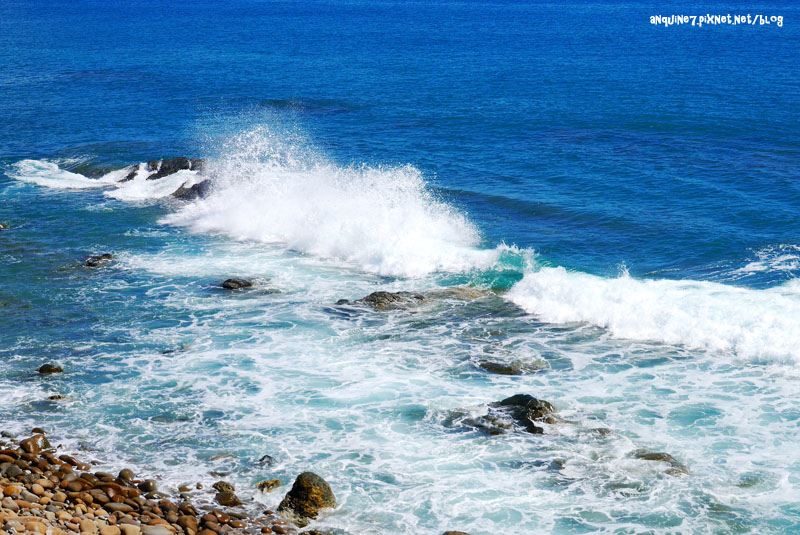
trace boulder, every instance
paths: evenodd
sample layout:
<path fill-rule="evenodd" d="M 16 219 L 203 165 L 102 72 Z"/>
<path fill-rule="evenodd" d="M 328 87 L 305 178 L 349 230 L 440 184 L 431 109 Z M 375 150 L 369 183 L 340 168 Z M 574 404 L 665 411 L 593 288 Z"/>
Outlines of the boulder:
<path fill-rule="evenodd" d="M 212 488 L 222 493 L 226 492 L 233 493 L 235 490 L 234 486 L 230 483 L 223 481 L 218 481 L 212 485 Z"/>
<path fill-rule="evenodd" d="M 195 200 L 207 196 L 211 188 L 210 189 L 211 184 L 209 180 L 205 180 L 195 184 L 187 188 L 185 184 L 179 187 L 176 191 L 172 193 L 173 197 L 183 200 Z"/>
<path fill-rule="evenodd" d="M 663 462 L 671 466 L 666 472 L 668 475 L 677 476 L 690 474 L 689 468 L 669 454 L 664 452 L 654 452 L 640 449 L 632 452 L 631 455 L 634 458 L 647 461 Z"/>
<path fill-rule="evenodd" d="M 465 426 L 492 435 L 498 435 L 514 429 L 521 429 L 533 434 L 542 434 L 545 430 L 537 424 L 541 422 L 550 423 L 555 423 L 554 413 L 556 409 L 548 402 L 526 394 L 519 394 L 490 404 L 483 415 L 475 416 L 473 412 L 464 410 L 453 411 L 445 421 L 445 425 L 458 426 Z"/>
<path fill-rule="evenodd" d="M 215 499 L 219 504 L 228 507 L 232 507 L 242 505 L 242 503 L 239 499 L 233 492 L 226 491 L 216 493 Z"/>
<path fill-rule="evenodd" d="M 410 307 L 419 304 L 426 300 L 425 296 L 418 293 L 402 291 L 396 292 L 377 291 L 372 293 L 367 296 L 352 302 L 348 300 L 344 299 L 337 301 L 337 305 L 360 304 L 367 305 L 379 311 Z"/>
<path fill-rule="evenodd" d="M 48 450 L 52 447 L 49 442 L 43 434 L 36 434 L 20 442 L 20 447 L 26 452 L 30 454 L 37 454 L 44 450 Z"/>
<path fill-rule="evenodd" d="M 222 288 L 230 290 L 235 290 L 247 288 L 253 286 L 253 282 L 245 279 L 231 278 L 226 280 L 221 284 Z"/>
<path fill-rule="evenodd" d="M 328 483 L 321 477 L 311 472 L 304 472 L 297 477 L 291 489 L 278 506 L 278 511 L 290 515 L 297 526 L 304 527 L 309 523 L 309 519 L 316 519 L 321 508 L 332 508 L 336 506 L 335 497 Z"/>
<path fill-rule="evenodd" d="M 44 364 L 37 369 L 38 373 L 45 375 L 60 373 L 63 373 L 63 368 L 57 365 L 51 364 Z"/>
<path fill-rule="evenodd" d="M 271 479 L 269 480 L 265 480 L 258 483 L 256 487 L 259 491 L 267 493 L 283 485 L 279 479 Z"/>
<path fill-rule="evenodd" d="M 168 159 L 157 162 L 148 162 L 148 168 L 156 172 L 147 177 L 147 180 L 156 180 L 175 173 L 181 170 L 190 170 L 192 166 L 191 161 L 185 157 L 178 157 L 176 158 Z"/>
<path fill-rule="evenodd" d="M 91 255 L 87 257 L 84 262 L 84 266 L 91 267 L 99 267 L 107 265 L 115 258 L 111 253 L 104 253 L 100 255 Z"/>

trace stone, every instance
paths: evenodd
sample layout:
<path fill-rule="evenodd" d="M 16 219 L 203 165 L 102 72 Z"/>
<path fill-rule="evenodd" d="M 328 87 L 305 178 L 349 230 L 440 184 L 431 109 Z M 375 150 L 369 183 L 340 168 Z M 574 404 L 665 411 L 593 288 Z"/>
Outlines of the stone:
<path fill-rule="evenodd" d="M 118 526 L 122 534 L 123 535 L 140 535 L 140 526 L 124 523 L 120 523 Z"/>
<path fill-rule="evenodd" d="M 22 449 L 31 454 L 37 454 L 44 450 L 50 449 L 51 445 L 43 434 L 36 434 L 29 438 L 20 442 Z"/>
<path fill-rule="evenodd" d="M 490 404 L 485 415 L 474 416 L 473 411 L 461 410 L 452 411 L 445 421 L 446 425 L 457 425 L 469 427 L 483 432 L 490 435 L 497 435 L 519 427 L 530 433 L 537 434 L 542 434 L 545 430 L 536 424 L 540 422 L 555 423 L 555 418 L 551 415 L 556 411 L 550 403 L 525 394 L 519 394 Z"/>
<path fill-rule="evenodd" d="M 57 365 L 53 364 L 44 364 L 37 369 L 38 373 L 45 375 L 60 373 L 63 373 L 63 368 Z"/>
<path fill-rule="evenodd" d="M 155 481 L 156 480 L 148 479 L 138 484 L 138 489 L 143 492 L 149 493 L 150 492 L 155 492 L 157 489 L 157 485 Z"/>
<path fill-rule="evenodd" d="M 242 503 L 236 495 L 232 492 L 218 492 L 215 497 L 215 500 L 221 505 L 228 507 L 232 507 L 242 505 Z"/>
<path fill-rule="evenodd" d="M 518 363 L 513 363 L 507 364 L 491 361 L 481 361 L 478 365 L 487 372 L 503 375 L 521 375 L 521 365 Z"/>
<path fill-rule="evenodd" d="M 110 253 L 104 253 L 100 255 L 91 255 L 87 256 L 85 260 L 83 265 L 89 267 L 100 267 L 108 265 L 113 259 L 114 261 L 114 256 Z"/>
<path fill-rule="evenodd" d="M 636 450 L 630 454 L 631 456 L 637 459 L 648 461 L 662 462 L 672 466 L 665 473 L 672 476 L 686 475 L 690 473 L 689 468 L 669 454 L 664 452 L 653 452 L 646 450 Z"/>
<path fill-rule="evenodd" d="M 124 469 L 119 472 L 118 479 L 128 482 L 132 481 L 135 477 L 133 471 L 129 469 Z"/>
<path fill-rule="evenodd" d="M 311 472 L 304 472 L 297 477 L 291 489 L 278 506 L 278 512 L 287 513 L 294 517 L 294 522 L 301 527 L 308 525 L 310 519 L 316 519 L 321 508 L 332 508 L 336 506 L 335 497 L 329 484 L 321 477 Z"/>
<path fill-rule="evenodd" d="M 162 524 L 157 524 L 159 525 L 146 526 L 142 528 L 142 535 L 173 535 L 173 533 L 167 526 Z"/>
<path fill-rule="evenodd" d="M 212 488 L 220 492 L 234 492 L 235 490 L 234 486 L 230 483 L 223 481 L 218 481 L 212 485 Z"/>
<path fill-rule="evenodd" d="M 421 303 L 426 299 L 422 294 L 404 291 L 396 292 L 377 291 L 352 303 L 345 299 L 337 301 L 336 305 L 359 304 L 367 305 L 379 311 L 389 310 L 401 308 L 406 308 Z"/>
<path fill-rule="evenodd" d="M 101 528 L 100 527 L 99 534 L 102 535 L 121 535 L 121 529 L 115 526 L 106 526 Z"/>
<path fill-rule="evenodd" d="M 237 290 L 251 287 L 253 286 L 253 282 L 245 279 L 235 278 L 229 278 L 221 284 L 222 288 L 230 290 Z"/>
<path fill-rule="evenodd" d="M 204 181 L 196 183 L 189 187 L 186 187 L 186 184 L 181 185 L 176 191 L 172 193 L 173 197 L 183 200 L 197 200 L 195 199 L 206 197 L 211 190 L 211 180 L 204 180 Z"/>
<path fill-rule="evenodd" d="M 4 223 L 0 223 L 0 230 L 8 230 L 9 228 L 8 224 Z"/>
<path fill-rule="evenodd" d="M 267 493 L 283 485 L 279 479 L 271 479 L 269 480 L 265 480 L 258 483 L 256 487 L 259 491 Z"/>
<path fill-rule="evenodd" d="M 93 520 L 87 518 L 83 518 L 79 523 L 80 527 L 82 533 L 97 533 L 98 529 L 97 526 Z"/>
<path fill-rule="evenodd" d="M 181 170 L 188 170 L 192 168 L 192 163 L 187 157 L 179 157 L 159 161 L 161 162 L 149 162 L 147 167 L 157 172 L 147 177 L 147 180 L 156 180 L 175 173 Z"/>

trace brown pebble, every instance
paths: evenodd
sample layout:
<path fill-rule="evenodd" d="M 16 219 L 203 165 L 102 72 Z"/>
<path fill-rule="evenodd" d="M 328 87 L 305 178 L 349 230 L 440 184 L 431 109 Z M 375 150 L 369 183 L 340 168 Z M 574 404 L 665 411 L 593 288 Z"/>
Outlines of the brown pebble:
<path fill-rule="evenodd" d="M 66 502 L 67 498 L 66 494 L 65 494 L 61 492 L 55 492 L 57 493 L 53 494 L 52 499 L 53 501 L 62 503 Z"/>
<path fill-rule="evenodd" d="M 115 526 L 105 526 L 99 530 L 100 535 L 119 535 L 122 533 L 121 532 L 119 528 Z"/>
<path fill-rule="evenodd" d="M 140 528 L 138 525 L 134 525 L 125 523 L 120 523 L 119 528 L 123 535 L 140 535 Z"/>
<path fill-rule="evenodd" d="M 98 529 L 94 521 L 87 518 L 85 518 L 80 521 L 80 529 L 82 533 L 93 533 L 91 534 L 97 533 Z"/>
<path fill-rule="evenodd" d="M 5 487 L 3 492 L 4 496 L 17 496 L 21 493 L 21 488 L 17 486 L 9 486 Z"/>
<path fill-rule="evenodd" d="M 273 524 L 272 528 L 273 532 L 282 535 L 289 533 L 289 529 L 281 525 Z"/>
<path fill-rule="evenodd" d="M 269 527 L 265 526 L 261 528 L 261 533 L 264 534 L 272 534 L 273 532 L 273 530 Z"/>
<path fill-rule="evenodd" d="M 196 534 L 199 535 L 217 535 L 215 531 L 208 529 L 203 529 Z"/>

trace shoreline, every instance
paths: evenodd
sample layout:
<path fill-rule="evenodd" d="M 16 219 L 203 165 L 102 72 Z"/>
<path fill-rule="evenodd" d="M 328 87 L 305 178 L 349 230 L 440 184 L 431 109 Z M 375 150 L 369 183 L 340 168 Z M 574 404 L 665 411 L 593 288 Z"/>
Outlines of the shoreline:
<path fill-rule="evenodd" d="M 29 532 L 45 535 L 197 535 L 284 534 L 331 535 L 326 531 L 303 529 L 317 514 L 319 508 L 335 506 L 335 500 L 327 484 L 317 475 L 314 484 L 325 485 L 332 501 L 315 503 L 313 493 L 321 487 L 299 488 L 299 480 L 310 473 L 301 474 L 281 504 L 278 511 L 266 510 L 256 513 L 259 503 L 245 504 L 235 495 L 233 484 L 220 480 L 209 487 L 197 482 L 193 487 L 182 485 L 177 495 L 159 491 L 155 479 L 139 478 L 132 469 L 120 466 L 118 475 L 94 470 L 93 462 L 84 462 L 72 455 L 59 452 L 60 444 L 52 445 L 42 428 L 34 428 L 28 438 L 19 440 L 2 436 L 0 442 L 0 535 Z M 257 489 L 274 490 L 273 479 L 258 483 Z"/>

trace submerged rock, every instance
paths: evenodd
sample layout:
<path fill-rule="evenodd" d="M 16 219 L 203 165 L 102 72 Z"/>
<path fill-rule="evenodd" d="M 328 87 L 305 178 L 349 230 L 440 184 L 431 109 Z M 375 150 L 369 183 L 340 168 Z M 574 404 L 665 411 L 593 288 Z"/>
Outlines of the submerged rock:
<path fill-rule="evenodd" d="M 478 363 L 479 367 L 491 373 L 502 375 L 522 375 L 522 367 L 520 362 L 513 362 L 509 364 L 485 360 Z"/>
<path fill-rule="evenodd" d="M 63 368 L 57 365 L 51 364 L 44 364 L 37 369 L 38 373 L 45 375 L 60 373 L 63 373 Z"/>
<path fill-rule="evenodd" d="M 533 434 L 542 434 L 545 430 L 536 424 L 542 422 L 552 424 L 556 422 L 553 416 L 555 409 L 549 402 L 535 398 L 526 394 L 518 394 L 498 402 L 491 403 L 488 407 L 486 414 L 476 415 L 468 411 L 453 411 L 445 421 L 446 425 L 457 425 L 469 427 L 483 432 L 490 435 L 497 435 L 518 428 Z"/>
<path fill-rule="evenodd" d="M 690 473 L 688 466 L 682 463 L 669 454 L 664 452 L 656 452 L 640 449 L 632 452 L 631 455 L 634 458 L 647 461 L 663 462 L 671 466 L 665 473 L 673 476 L 686 475 Z"/>
<path fill-rule="evenodd" d="M 297 526 L 304 527 L 309 523 L 309 519 L 316 519 L 321 508 L 332 508 L 336 506 L 335 497 L 328 483 L 321 477 L 311 472 L 304 472 L 297 477 L 291 489 L 278 506 L 278 511 L 290 515 Z"/>
<path fill-rule="evenodd" d="M 224 281 L 221 285 L 222 288 L 230 290 L 235 290 L 252 287 L 253 286 L 253 282 L 249 280 L 236 278 L 231 278 Z"/>
<path fill-rule="evenodd" d="M 367 296 L 352 302 L 348 300 L 344 299 L 337 301 L 336 305 L 359 304 L 367 305 L 377 310 L 387 310 L 407 307 L 419 304 L 426 299 L 424 295 L 417 293 L 403 291 L 397 292 L 378 291 L 372 293 Z"/>
<path fill-rule="evenodd" d="M 89 267 L 99 267 L 107 265 L 113 260 L 114 260 L 114 256 L 110 253 L 104 253 L 100 255 L 91 255 L 86 258 L 83 265 Z"/>

